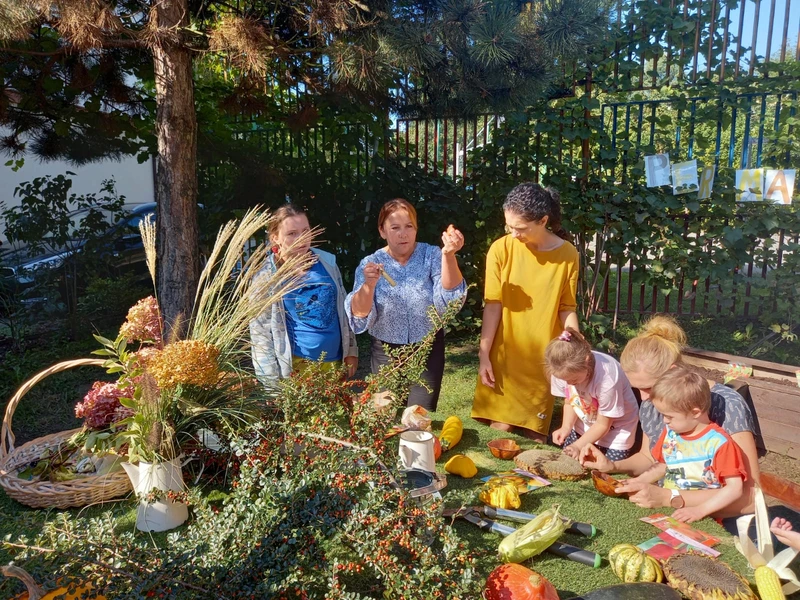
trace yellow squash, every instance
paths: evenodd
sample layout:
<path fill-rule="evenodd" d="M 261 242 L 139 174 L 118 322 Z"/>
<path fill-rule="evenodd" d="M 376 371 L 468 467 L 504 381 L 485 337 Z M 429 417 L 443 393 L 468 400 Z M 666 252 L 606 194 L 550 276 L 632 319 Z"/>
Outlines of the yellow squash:
<path fill-rule="evenodd" d="M 445 465 L 446 472 L 460 476 L 464 478 L 473 478 L 477 473 L 477 468 L 472 460 L 468 457 L 461 454 L 457 454 L 450 458 Z"/>
<path fill-rule="evenodd" d="M 660 565 L 657 560 L 647 554 L 639 548 L 631 544 L 618 544 L 611 549 L 608 559 L 611 567 L 616 576 L 625 583 L 642 582 L 654 582 L 661 583 L 663 579 L 663 573 Z"/>
<path fill-rule="evenodd" d="M 463 432 L 463 424 L 459 417 L 452 415 L 445 420 L 441 433 L 439 437 L 443 451 L 447 451 L 455 446 L 461 440 Z"/>
<path fill-rule="evenodd" d="M 516 484 L 512 482 L 499 479 L 499 481 L 491 481 L 486 483 L 483 487 L 479 495 L 480 501 L 495 508 L 510 509 L 515 509 L 521 507 L 521 502 L 518 490 Z"/>

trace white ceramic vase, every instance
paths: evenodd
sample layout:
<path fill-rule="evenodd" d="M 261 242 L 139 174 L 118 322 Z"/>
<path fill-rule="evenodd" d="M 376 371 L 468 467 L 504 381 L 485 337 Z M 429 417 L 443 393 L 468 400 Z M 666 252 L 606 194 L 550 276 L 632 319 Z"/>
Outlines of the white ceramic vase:
<path fill-rule="evenodd" d="M 184 484 L 179 460 L 173 459 L 172 461 L 157 463 L 141 462 L 137 465 L 126 463 L 121 464 L 131 480 L 135 493 L 141 497 L 147 496 L 154 488 L 164 491 L 184 492 L 186 488 Z M 142 531 L 153 532 L 159 532 L 172 529 L 184 523 L 188 517 L 188 508 L 186 504 L 179 502 L 175 502 L 165 497 L 152 502 L 141 499 L 137 511 L 136 528 Z"/>

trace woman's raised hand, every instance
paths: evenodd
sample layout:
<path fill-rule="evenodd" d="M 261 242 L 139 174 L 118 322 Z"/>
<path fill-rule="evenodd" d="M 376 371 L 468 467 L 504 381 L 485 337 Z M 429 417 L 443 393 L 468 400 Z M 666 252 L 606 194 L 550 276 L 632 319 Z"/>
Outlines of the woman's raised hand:
<path fill-rule="evenodd" d="M 464 235 L 450 224 L 446 230 L 442 233 L 442 250 L 443 254 L 454 254 L 464 247 Z"/>
<path fill-rule="evenodd" d="M 380 278 L 383 265 L 378 263 L 370 263 L 365 264 L 363 271 L 365 282 L 373 288 L 375 287 L 379 278 Z"/>

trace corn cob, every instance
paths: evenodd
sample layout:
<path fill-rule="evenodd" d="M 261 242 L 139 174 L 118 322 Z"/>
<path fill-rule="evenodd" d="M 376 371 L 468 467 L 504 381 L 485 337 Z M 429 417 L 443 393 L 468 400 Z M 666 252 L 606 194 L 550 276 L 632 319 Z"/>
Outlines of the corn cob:
<path fill-rule="evenodd" d="M 755 569 L 755 578 L 758 591 L 762 600 L 785 600 L 785 596 L 777 573 L 770 566 L 762 565 Z"/>
<path fill-rule="evenodd" d="M 521 563 L 531 557 L 540 554 L 562 535 L 568 526 L 568 522 L 562 519 L 557 506 L 542 512 L 532 520 L 525 524 L 503 540 L 500 544 L 498 549 L 501 560 L 505 562 Z"/>

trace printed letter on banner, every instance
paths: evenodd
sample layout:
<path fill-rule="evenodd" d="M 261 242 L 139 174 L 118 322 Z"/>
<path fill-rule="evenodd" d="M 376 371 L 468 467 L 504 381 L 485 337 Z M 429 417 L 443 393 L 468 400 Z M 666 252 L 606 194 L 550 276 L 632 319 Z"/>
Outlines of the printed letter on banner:
<path fill-rule="evenodd" d="M 646 183 L 647 187 L 656 187 L 670 184 L 670 163 L 668 154 L 653 155 L 645 156 L 646 178 Z"/>
<path fill-rule="evenodd" d="M 763 169 L 736 170 L 736 181 L 735 185 L 737 192 L 737 201 L 741 202 L 762 200 Z"/>
<path fill-rule="evenodd" d="M 707 199 L 711 197 L 715 175 L 715 165 L 704 167 L 700 175 L 698 199 Z"/>
<path fill-rule="evenodd" d="M 773 201 L 780 204 L 791 204 L 794 190 L 795 176 L 796 170 L 766 170 L 765 175 L 765 183 L 764 188 L 766 192 L 764 199 Z"/>

